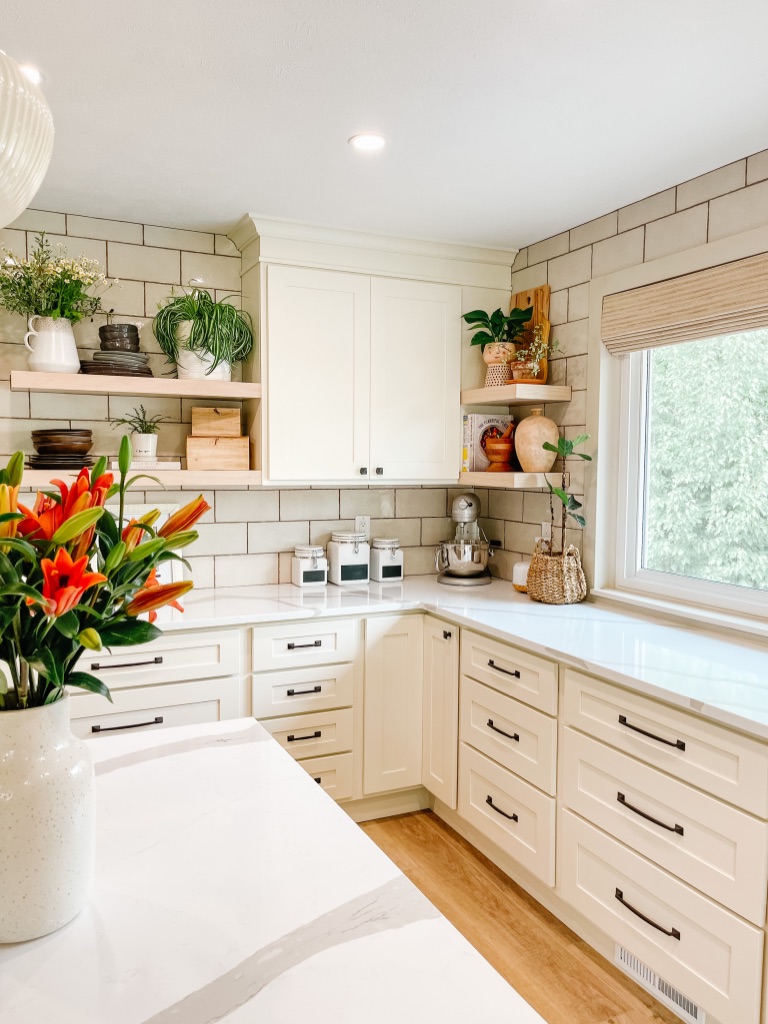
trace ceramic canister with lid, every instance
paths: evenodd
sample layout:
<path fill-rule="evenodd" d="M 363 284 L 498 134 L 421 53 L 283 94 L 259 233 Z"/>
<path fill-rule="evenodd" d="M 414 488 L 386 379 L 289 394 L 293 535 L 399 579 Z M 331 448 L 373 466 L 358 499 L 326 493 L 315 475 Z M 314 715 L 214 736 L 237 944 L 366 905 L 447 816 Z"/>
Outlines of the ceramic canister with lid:
<path fill-rule="evenodd" d="M 327 585 L 328 576 L 328 563 L 323 547 L 314 545 L 300 545 L 295 547 L 295 553 L 292 559 L 292 582 L 295 586 L 302 587 L 310 586 L 319 587 Z"/>
<path fill-rule="evenodd" d="M 344 585 L 353 583 L 368 582 L 369 576 L 370 548 L 364 533 L 339 531 L 332 533 L 331 540 L 328 545 L 329 571 L 329 580 L 336 585 Z"/>
<path fill-rule="evenodd" d="M 403 552 L 400 547 L 399 540 L 395 538 L 374 538 L 372 544 L 370 574 L 373 581 L 384 582 L 403 579 Z"/>

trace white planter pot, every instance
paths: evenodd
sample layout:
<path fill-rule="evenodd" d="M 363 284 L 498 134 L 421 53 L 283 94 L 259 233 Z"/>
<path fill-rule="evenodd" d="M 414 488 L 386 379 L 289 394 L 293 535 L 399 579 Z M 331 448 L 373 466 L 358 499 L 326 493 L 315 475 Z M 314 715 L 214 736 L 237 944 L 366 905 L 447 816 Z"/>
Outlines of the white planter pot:
<path fill-rule="evenodd" d="M 176 332 L 178 347 L 177 370 L 179 379 L 205 379 L 213 381 L 231 381 L 231 365 L 227 362 L 220 362 L 216 369 L 211 371 L 210 369 L 214 362 L 213 356 L 206 352 L 199 353 L 185 348 L 185 342 L 188 338 L 191 330 L 191 320 L 180 323 Z"/>
<path fill-rule="evenodd" d="M 28 321 L 29 330 L 24 337 L 24 343 L 30 353 L 28 363 L 30 370 L 37 372 L 79 373 L 80 365 L 71 322 L 63 318 L 44 317 L 35 315 L 30 317 Z M 32 328 L 35 320 L 39 321 L 36 329 Z M 30 343 L 30 339 L 34 339 L 34 344 Z"/>
<path fill-rule="evenodd" d="M 154 434 L 132 433 L 130 436 L 132 452 L 135 459 L 155 459 L 157 454 L 158 435 Z"/>
<path fill-rule="evenodd" d="M 0 943 L 27 941 L 55 931 L 76 916 L 86 902 L 93 872 L 94 848 L 94 790 L 92 758 L 86 744 L 72 735 L 69 720 L 69 697 L 41 707 L 0 713 L 0 835 L 2 839 L 2 884 L 0 888 Z"/>

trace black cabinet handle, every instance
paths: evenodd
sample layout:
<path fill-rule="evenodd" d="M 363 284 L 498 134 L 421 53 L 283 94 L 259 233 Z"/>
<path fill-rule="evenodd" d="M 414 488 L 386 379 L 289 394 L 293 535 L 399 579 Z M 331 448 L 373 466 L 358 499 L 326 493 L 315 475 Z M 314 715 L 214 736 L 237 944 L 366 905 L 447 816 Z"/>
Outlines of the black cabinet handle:
<path fill-rule="evenodd" d="M 368 468 L 366 467 L 361 467 L 359 471 L 360 475 L 364 476 L 368 474 Z"/>
<path fill-rule="evenodd" d="M 495 811 L 499 814 L 512 821 L 518 822 L 518 815 L 514 813 L 512 814 L 508 814 L 493 803 L 492 795 L 488 795 L 486 798 L 486 803 Z"/>
<path fill-rule="evenodd" d="M 142 667 L 146 666 L 163 664 L 163 656 L 157 656 L 152 659 L 131 663 L 107 664 L 103 664 L 96 662 L 91 663 L 90 667 L 91 671 L 101 671 L 128 668 Z"/>
<path fill-rule="evenodd" d="M 318 639 L 311 643 L 301 644 L 297 644 L 290 641 L 287 645 L 287 650 L 294 650 L 312 648 L 317 648 L 322 646 L 322 640 Z"/>
<path fill-rule="evenodd" d="M 676 833 L 680 835 L 684 835 L 684 827 L 678 824 L 670 825 L 658 819 L 657 819 L 631 804 L 626 799 L 624 793 L 617 792 L 617 801 L 631 811 L 641 817 L 665 829 Z"/>
<path fill-rule="evenodd" d="M 447 640 L 451 638 L 453 634 L 449 631 L 445 630 L 442 631 L 443 639 Z"/>
<path fill-rule="evenodd" d="M 674 928 L 668 930 L 651 919 L 638 910 L 625 900 L 621 889 L 615 888 L 615 898 L 633 914 L 665 935 L 680 940 L 681 936 L 680 932 Z"/>
<path fill-rule="evenodd" d="M 383 467 L 376 467 L 376 475 L 381 476 L 384 472 Z"/>
<path fill-rule="evenodd" d="M 489 718 L 487 721 L 487 726 L 496 732 L 512 740 L 519 742 L 519 734 L 510 734 L 499 728 L 494 725 L 493 719 Z"/>
<path fill-rule="evenodd" d="M 297 736 L 293 734 L 287 735 L 287 742 L 293 742 L 309 740 L 315 739 L 321 737 L 321 730 L 316 730 L 313 734 L 304 736 Z"/>
<path fill-rule="evenodd" d="M 322 783 L 321 777 L 314 777 L 314 779 L 315 783 L 320 784 Z"/>
<path fill-rule="evenodd" d="M 670 740 L 647 731 L 628 722 L 625 715 L 619 715 L 618 720 L 620 724 L 633 731 L 643 735 L 663 744 L 671 746 L 683 751 L 687 748 L 683 740 Z"/>
<path fill-rule="evenodd" d="M 521 675 L 519 670 L 510 671 L 499 666 L 495 664 L 494 659 L 488 659 L 488 667 L 490 667 L 497 671 L 515 678 L 520 679 Z"/>
<path fill-rule="evenodd" d="M 292 688 L 287 690 L 287 696 L 298 696 L 311 694 L 316 693 L 320 693 L 322 689 L 321 685 L 317 685 L 312 688 L 307 690 L 299 691 Z"/>
<path fill-rule="evenodd" d="M 162 724 L 164 720 L 162 716 L 157 716 L 151 721 L 139 722 L 135 723 L 106 727 L 99 725 L 95 725 L 91 727 L 92 733 L 97 733 L 109 731 L 118 731 Z"/>

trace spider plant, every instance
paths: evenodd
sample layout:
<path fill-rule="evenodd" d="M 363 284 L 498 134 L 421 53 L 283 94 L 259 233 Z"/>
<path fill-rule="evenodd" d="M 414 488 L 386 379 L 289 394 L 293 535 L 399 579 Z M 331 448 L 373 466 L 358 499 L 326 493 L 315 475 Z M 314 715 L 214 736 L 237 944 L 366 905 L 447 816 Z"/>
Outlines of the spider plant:
<path fill-rule="evenodd" d="M 117 426 L 122 425 L 129 427 L 131 433 L 145 434 L 156 434 L 159 430 L 159 424 L 163 422 L 170 422 L 169 418 L 161 415 L 149 416 L 143 404 L 135 408 L 125 417 L 109 419 L 113 428 Z"/>
<path fill-rule="evenodd" d="M 232 364 L 247 357 L 253 348 L 253 327 L 250 315 L 227 302 L 226 298 L 216 302 L 206 290 L 195 289 L 188 293 L 170 296 L 165 305 L 160 307 L 153 321 L 153 332 L 169 363 L 177 362 L 180 345 L 199 355 L 210 354 L 214 359 L 208 372 L 212 372 L 221 362 Z M 183 337 L 187 322 L 192 324 L 187 338 Z M 178 332 L 182 326 L 182 337 Z"/>

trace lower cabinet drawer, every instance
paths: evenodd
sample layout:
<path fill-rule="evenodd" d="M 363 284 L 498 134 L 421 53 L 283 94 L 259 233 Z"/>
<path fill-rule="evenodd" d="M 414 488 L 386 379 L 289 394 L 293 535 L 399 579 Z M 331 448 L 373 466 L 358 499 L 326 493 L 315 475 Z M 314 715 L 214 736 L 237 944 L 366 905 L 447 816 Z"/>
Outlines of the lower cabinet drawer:
<path fill-rule="evenodd" d="M 756 1024 L 759 1016 L 762 972 L 763 933 L 566 810 L 562 812 L 560 827 L 561 853 L 559 875 L 560 895 L 609 936 L 647 964 L 663 978 L 723 1024 Z"/>
<path fill-rule="evenodd" d="M 254 717 L 261 718 L 350 706 L 353 701 L 354 665 L 348 664 L 297 669 L 268 673 L 255 673 L 252 677 L 252 712 Z"/>
<path fill-rule="evenodd" d="M 549 885 L 554 885 L 555 800 L 538 791 L 466 744 L 461 742 L 459 753 L 459 773 L 458 814 L 466 820 L 537 877 Z"/>
<path fill-rule="evenodd" d="M 757 925 L 765 922 L 768 854 L 768 825 L 728 805 L 567 727 L 563 732 L 562 765 L 562 800 L 566 805 L 619 840 Z"/>
<path fill-rule="evenodd" d="M 353 660 L 355 655 L 355 638 L 360 626 L 353 620 L 317 620 L 309 622 L 303 622 L 254 627 L 252 631 L 252 654 L 254 671 L 258 672 L 278 669 L 337 663 Z"/>
<path fill-rule="evenodd" d="M 351 799 L 353 795 L 353 753 L 345 753 L 316 758 L 312 758 L 300 761 L 301 765 L 321 788 L 337 801 Z"/>
<path fill-rule="evenodd" d="M 351 709 L 344 709 L 266 720 L 260 722 L 283 747 L 287 750 L 298 760 L 321 755 L 345 752 L 352 750 L 353 726 L 353 713 Z"/>
<path fill-rule="evenodd" d="M 555 794 L 557 721 L 521 703 L 466 676 L 462 676 L 460 692 L 460 738 L 534 785 L 550 794 Z"/>
<path fill-rule="evenodd" d="M 74 734 L 82 738 L 90 738 L 122 732 L 149 731 L 174 726 L 208 723 L 238 717 L 240 713 L 239 684 L 235 678 L 194 683 L 114 691 L 112 705 L 99 695 L 89 694 L 73 694 L 70 703 L 71 728 Z"/>
<path fill-rule="evenodd" d="M 557 714 L 558 696 L 558 668 L 557 664 L 502 642 L 479 635 L 464 628 L 461 632 L 460 668 L 462 674 L 467 675 L 551 715 Z"/>

